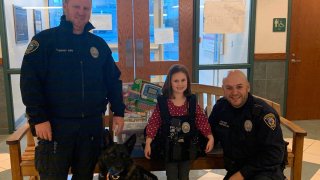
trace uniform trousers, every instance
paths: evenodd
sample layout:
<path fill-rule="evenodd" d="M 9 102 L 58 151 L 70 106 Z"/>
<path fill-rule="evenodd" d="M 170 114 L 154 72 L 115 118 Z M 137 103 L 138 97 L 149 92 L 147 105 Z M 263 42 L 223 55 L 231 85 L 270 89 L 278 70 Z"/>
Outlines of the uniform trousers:
<path fill-rule="evenodd" d="M 94 169 L 103 144 L 102 137 L 103 131 L 102 120 L 102 116 L 97 116 L 95 117 L 77 119 L 59 118 L 54 118 L 50 121 L 54 140 L 50 141 L 39 139 L 35 154 L 35 166 L 39 173 L 41 180 L 66 180 L 71 166 L 72 178 L 74 180 L 92 180 Z"/>

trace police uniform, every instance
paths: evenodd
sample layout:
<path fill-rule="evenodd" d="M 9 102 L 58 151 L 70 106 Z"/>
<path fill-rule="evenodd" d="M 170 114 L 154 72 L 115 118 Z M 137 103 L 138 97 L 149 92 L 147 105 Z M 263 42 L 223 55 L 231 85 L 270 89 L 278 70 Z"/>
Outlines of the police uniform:
<path fill-rule="evenodd" d="M 82 179 L 88 179 L 92 178 L 92 173 L 99 152 L 102 139 L 102 116 L 106 109 L 106 105 L 110 102 L 115 116 L 124 116 L 124 107 L 122 96 L 122 83 L 119 79 L 121 73 L 117 67 L 111 55 L 111 50 L 103 39 L 90 33 L 89 30 L 94 28 L 91 23 L 87 23 L 82 34 L 73 34 L 73 25 L 62 16 L 60 26 L 42 31 L 33 37 L 25 53 L 21 69 L 21 90 L 23 103 L 26 105 L 26 112 L 29 117 L 29 122 L 32 126 L 49 120 L 52 128 L 53 138 L 52 142 L 40 140 L 36 150 L 36 167 L 40 174 L 41 178 L 52 176 L 63 179 L 67 174 L 69 166 L 72 166 L 72 171 Z"/>
<path fill-rule="evenodd" d="M 258 179 L 262 177 L 265 177 L 276 180 L 284 179 L 282 163 L 283 163 L 285 150 L 285 144 L 280 125 L 279 117 L 275 110 L 260 99 L 253 97 L 249 92 L 247 101 L 241 108 L 235 108 L 224 98 L 218 100 L 211 113 L 209 120 L 215 140 L 221 143 L 224 153 L 225 163 L 225 167 L 228 172 L 225 179 L 227 179 L 237 171 L 241 172 L 245 179 Z"/>

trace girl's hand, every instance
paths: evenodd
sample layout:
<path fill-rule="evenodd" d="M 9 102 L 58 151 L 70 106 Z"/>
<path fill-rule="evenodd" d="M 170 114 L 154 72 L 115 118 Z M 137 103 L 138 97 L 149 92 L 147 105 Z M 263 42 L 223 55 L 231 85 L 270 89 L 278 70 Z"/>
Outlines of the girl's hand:
<path fill-rule="evenodd" d="M 207 136 L 208 140 L 206 147 L 205 152 L 208 153 L 213 149 L 214 143 L 214 139 L 212 134 L 211 134 Z"/>
<path fill-rule="evenodd" d="M 151 145 L 152 139 L 148 137 L 147 137 L 144 151 L 145 157 L 148 159 L 150 159 L 151 151 Z"/>

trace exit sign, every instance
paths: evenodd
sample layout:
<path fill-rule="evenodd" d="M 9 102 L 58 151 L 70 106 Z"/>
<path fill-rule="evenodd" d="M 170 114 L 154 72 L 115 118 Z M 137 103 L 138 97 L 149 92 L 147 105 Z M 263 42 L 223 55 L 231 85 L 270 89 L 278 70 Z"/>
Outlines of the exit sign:
<path fill-rule="evenodd" d="M 286 18 L 274 18 L 273 21 L 273 32 L 285 32 L 286 30 Z"/>

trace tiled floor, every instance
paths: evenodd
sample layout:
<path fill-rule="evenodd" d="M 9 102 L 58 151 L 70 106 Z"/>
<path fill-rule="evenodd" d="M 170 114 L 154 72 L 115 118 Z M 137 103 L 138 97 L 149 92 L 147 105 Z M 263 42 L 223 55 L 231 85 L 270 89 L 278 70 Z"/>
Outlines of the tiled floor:
<path fill-rule="evenodd" d="M 309 120 L 307 121 L 295 121 L 295 123 L 299 125 L 307 131 L 309 135 L 305 138 L 304 145 L 303 164 L 302 175 L 302 180 L 320 180 L 320 133 L 319 129 L 320 125 L 320 120 Z M 8 152 L 8 147 L 5 143 L 5 139 L 9 136 L 7 135 L 0 135 L 0 180 L 10 180 L 11 178 L 10 164 L 10 160 Z M 190 180 L 222 180 L 226 170 L 198 170 L 196 171 L 191 171 L 190 176 Z M 292 134 L 288 133 L 290 132 L 283 127 L 283 134 L 287 141 L 291 142 L 292 138 Z M 166 180 L 165 172 L 161 171 L 162 172 L 153 172 L 158 176 L 160 180 Z M 288 168 L 285 172 L 287 176 L 289 173 Z"/>

